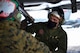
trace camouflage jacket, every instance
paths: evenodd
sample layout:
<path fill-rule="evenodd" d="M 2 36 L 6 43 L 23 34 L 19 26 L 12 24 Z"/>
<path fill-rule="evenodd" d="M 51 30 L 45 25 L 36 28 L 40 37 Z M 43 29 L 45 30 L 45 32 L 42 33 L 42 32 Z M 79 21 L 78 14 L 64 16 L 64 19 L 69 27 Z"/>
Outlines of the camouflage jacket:
<path fill-rule="evenodd" d="M 38 42 L 31 34 L 24 31 L 25 30 L 21 30 L 19 29 L 19 25 L 17 24 L 20 24 L 12 21 L 0 21 L 0 53 L 50 53 L 50 52 L 47 46 L 41 42 Z"/>

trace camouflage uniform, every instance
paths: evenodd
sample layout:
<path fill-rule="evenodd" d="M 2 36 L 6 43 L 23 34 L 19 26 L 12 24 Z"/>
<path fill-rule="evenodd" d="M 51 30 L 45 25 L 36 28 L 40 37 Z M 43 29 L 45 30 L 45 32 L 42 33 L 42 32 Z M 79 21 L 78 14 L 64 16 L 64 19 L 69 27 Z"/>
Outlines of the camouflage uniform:
<path fill-rule="evenodd" d="M 31 33 L 28 33 L 23 30 L 20 29 L 20 21 L 21 15 L 17 9 L 14 11 L 12 18 L 11 15 L 8 19 L 8 17 L 4 19 L 3 20 L 1 16 L 0 19 L 0 53 L 50 53 L 50 51 L 48 47 L 43 43 L 38 41 L 38 40 L 33 37 Z"/>
<path fill-rule="evenodd" d="M 67 35 L 65 31 L 63 30 L 61 26 L 60 26 L 56 29 L 49 29 L 47 26 L 47 22 L 42 23 L 40 22 L 41 23 L 36 23 L 32 25 L 27 27 L 26 31 L 29 32 L 34 33 L 35 31 L 36 35 L 35 37 L 40 41 L 44 42 L 50 49 L 53 53 L 66 53 L 67 49 Z M 58 50 L 54 50 L 57 48 L 58 48 Z M 29 29 L 30 29 L 30 30 L 29 31 Z"/>
<path fill-rule="evenodd" d="M 50 52 L 47 46 L 42 43 L 43 42 L 38 42 L 31 34 L 24 31 L 25 30 L 20 30 L 19 27 L 19 23 L 15 21 L 12 21 L 8 20 L 10 21 L 6 20 L 4 21 L 0 21 L 0 53 L 49 53 Z"/>

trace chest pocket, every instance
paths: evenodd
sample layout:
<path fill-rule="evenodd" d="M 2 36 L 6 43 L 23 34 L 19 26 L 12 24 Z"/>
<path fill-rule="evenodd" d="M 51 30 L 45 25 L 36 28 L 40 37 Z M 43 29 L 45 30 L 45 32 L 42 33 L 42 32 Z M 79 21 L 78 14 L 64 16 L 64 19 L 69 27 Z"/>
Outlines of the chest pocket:
<path fill-rule="evenodd" d="M 59 32 L 56 30 L 53 31 L 49 31 L 48 44 L 48 45 L 51 51 L 53 49 L 54 50 L 58 47 L 59 39 L 59 35 L 58 37 Z"/>

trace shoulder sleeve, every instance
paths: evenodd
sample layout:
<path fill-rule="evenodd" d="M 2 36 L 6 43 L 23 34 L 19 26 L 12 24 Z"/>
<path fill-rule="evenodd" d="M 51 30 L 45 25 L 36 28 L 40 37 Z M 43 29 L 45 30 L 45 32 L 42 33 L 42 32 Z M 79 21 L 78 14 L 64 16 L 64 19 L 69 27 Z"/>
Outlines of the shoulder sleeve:
<path fill-rule="evenodd" d="M 26 27 L 26 31 L 32 33 L 37 32 L 37 31 L 42 25 L 41 24 L 43 23 L 38 22 L 40 23 L 35 23 L 31 25 Z"/>
<path fill-rule="evenodd" d="M 55 53 L 67 53 L 67 33 L 62 29 L 61 28 L 59 35 L 60 36 L 59 39 L 58 49 L 60 49 Z"/>

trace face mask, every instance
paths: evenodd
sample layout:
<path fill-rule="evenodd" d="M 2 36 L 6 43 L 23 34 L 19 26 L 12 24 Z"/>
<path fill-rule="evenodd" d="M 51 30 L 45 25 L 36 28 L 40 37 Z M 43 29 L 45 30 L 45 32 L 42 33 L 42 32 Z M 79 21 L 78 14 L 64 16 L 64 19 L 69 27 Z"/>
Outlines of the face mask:
<path fill-rule="evenodd" d="M 53 22 L 49 20 L 47 26 L 47 27 L 51 29 L 55 27 L 57 23 L 55 22 Z"/>

